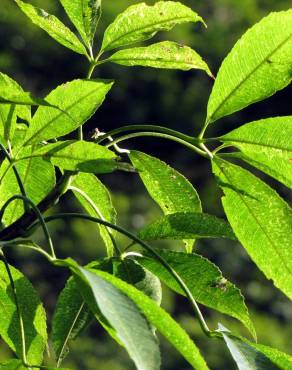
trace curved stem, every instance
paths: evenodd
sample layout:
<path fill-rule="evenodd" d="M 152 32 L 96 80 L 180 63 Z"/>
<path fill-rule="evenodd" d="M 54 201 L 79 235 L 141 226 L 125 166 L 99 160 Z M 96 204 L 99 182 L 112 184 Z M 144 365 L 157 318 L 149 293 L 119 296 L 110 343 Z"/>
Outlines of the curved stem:
<path fill-rule="evenodd" d="M 70 186 L 69 189 L 78 193 L 84 198 L 93 209 L 97 216 L 104 220 L 104 218 L 102 214 L 91 198 L 84 192 L 80 189 L 76 187 L 72 186 Z M 113 236 L 110 228 L 106 227 L 105 228 L 111 240 L 115 250 L 118 256 L 122 255 L 121 254 L 121 252 Z M 108 255 L 110 257 L 113 255 L 109 255 L 109 252 Z"/>
<path fill-rule="evenodd" d="M 171 266 L 150 246 L 142 240 L 133 234 L 121 227 L 98 218 L 90 216 L 85 214 L 73 213 L 61 213 L 55 215 L 49 216 L 45 218 L 45 222 L 50 222 L 54 220 L 68 218 L 80 218 L 106 226 L 116 230 L 129 238 L 133 241 L 139 244 L 146 250 L 156 258 L 171 274 L 175 279 L 190 301 L 193 308 L 196 316 L 199 321 L 202 331 L 209 337 L 222 337 L 219 333 L 211 331 L 210 330 L 192 294 L 187 286 L 183 280 Z M 36 221 L 31 227 L 33 229 L 38 226 Z"/>
<path fill-rule="evenodd" d="M 154 125 L 128 125 L 113 130 L 99 137 L 96 141 L 97 143 L 101 143 L 101 142 L 110 137 L 120 133 L 132 131 L 147 131 L 158 132 L 168 134 L 181 139 L 192 144 L 198 144 L 199 142 L 197 139 L 187 135 L 181 133 L 175 130 L 170 129 L 166 127 Z"/>
<path fill-rule="evenodd" d="M 24 185 L 18 171 L 16 167 L 13 163 L 13 161 L 10 155 L 7 151 L 5 147 L 0 143 L 0 147 L 8 161 L 10 165 L 8 168 L 9 169 L 11 165 L 14 172 L 16 178 L 20 191 L 23 196 L 26 196 L 26 194 L 25 190 Z M 7 173 L 6 171 L 5 174 Z"/>
<path fill-rule="evenodd" d="M 14 195 L 7 201 L 5 203 L 1 209 L 0 212 L 0 220 L 1 220 L 6 209 L 9 205 L 9 204 L 15 200 L 21 200 L 25 203 L 29 204 L 39 220 L 40 223 L 43 229 L 44 234 L 50 248 L 52 258 L 56 258 L 54 248 L 51 237 L 43 217 L 41 213 L 34 203 L 28 198 L 22 195 Z"/>
<path fill-rule="evenodd" d="M 21 337 L 22 351 L 22 360 L 25 364 L 27 362 L 26 353 L 26 344 L 24 326 L 23 319 L 20 308 L 18 300 L 16 287 L 13 278 L 9 265 L 5 256 L 2 250 L 0 250 L 0 256 L 2 257 L 5 267 L 10 283 L 12 290 L 13 297 L 15 302 L 17 314 L 18 316 L 20 333 Z"/>
<path fill-rule="evenodd" d="M 156 132 L 137 132 L 139 133 L 134 133 L 122 136 L 113 141 L 106 145 L 108 148 L 120 142 L 130 139 L 138 137 L 157 137 L 174 141 L 185 146 L 199 154 L 205 157 L 209 157 L 208 156 L 204 151 L 192 144 L 184 140 L 172 135 Z"/>

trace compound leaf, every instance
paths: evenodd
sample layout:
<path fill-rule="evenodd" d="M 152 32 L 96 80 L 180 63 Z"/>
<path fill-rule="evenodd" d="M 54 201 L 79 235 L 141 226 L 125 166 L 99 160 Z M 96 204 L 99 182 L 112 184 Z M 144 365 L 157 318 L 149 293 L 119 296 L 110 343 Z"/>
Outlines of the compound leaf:
<path fill-rule="evenodd" d="M 95 112 L 102 103 L 106 95 L 112 86 L 112 82 L 108 80 L 74 80 L 59 86 L 48 95 L 46 99 L 48 102 L 59 107 L 59 110 L 51 107 L 39 107 L 32 119 L 31 124 L 27 132 L 25 145 L 27 145 L 65 135 L 73 131 L 87 121 Z"/>
<path fill-rule="evenodd" d="M 140 230 L 139 237 L 144 240 L 172 239 L 177 240 L 197 238 L 220 238 L 222 237 L 237 240 L 232 229 L 227 222 L 212 215 L 202 213 L 184 212 L 178 212 L 163 217 L 157 220 Z"/>
<path fill-rule="evenodd" d="M 249 314 L 242 295 L 239 289 L 223 277 L 221 272 L 218 267 L 205 258 L 197 254 L 193 253 L 192 254 L 165 250 L 159 250 L 158 253 L 176 272 L 186 284 L 193 296 L 199 303 L 235 318 L 244 324 L 254 337 L 256 336 L 254 327 L 250 319 Z M 175 279 L 166 268 L 148 254 L 144 257 L 136 257 L 139 263 L 158 277 L 169 287 L 176 292 L 180 294 L 185 295 Z"/>
<path fill-rule="evenodd" d="M 78 31 L 86 45 L 91 48 L 96 30 L 97 25 L 100 17 L 101 11 L 101 0 L 60 0 L 67 14 Z"/>
<path fill-rule="evenodd" d="M 181 3 L 172 1 L 158 1 L 154 6 L 149 6 L 144 3 L 136 4 L 131 6 L 116 18 L 112 24 L 106 29 L 103 40 L 101 50 L 103 52 L 152 38 L 158 31 L 167 31 L 173 28 L 175 25 L 187 22 L 203 22 L 202 18 L 196 13 Z"/>
<path fill-rule="evenodd" d="M 61 44 L 66 47 L 80 54 L 87 55 L 86 50 L 84 46 L 79 40 L 75 34 L 70 31 L 59 19 L 52 15 L 47 13 L 46 11 L 40 8 L 35 7 L 32 5 L 24 2 L 20 0 L 14 0 L 20 8 L 31 20 L 35 24 L 41 28 L 49 34 L 53 38 Z"/>
<path fill-rule="evenodd" d="M 65 170 L 86 172 L 95 173 L 104 173 L 113 172 L 117 167 L 116 154 L 103 146 L 91 142 L 67 140 L 68 141 L 61 141 L 56 143 L 48 144 L 37 150 L 32 153 L 32 156 L 40 156 L 44 159 L 49 160 L 52 164 Z"/>
<path fill-rule="evenodd" d="M 166 41 L 147 46 L 121 50 L 112 55 L 108 60 L 115 63 L 126 66 L 141 66 L 157 68 L 186 70 L 195 69 L 200 69 L 205 71 L 209 76 L 213 76 L 207 64 L 202 59 L 198 53 L 189 47 L 170 41 Z"/>
<path fill-rule="evenodd" d="M 292 44 L 291 42 L 292 32 L 291 24 L 292 20 L 292 10 L 272 13 L 248 30 L 237 43 L 223 62 L 218 73 L 208 104 L 207 115 L 207 122 L 212 122 L 239 110 L 251 104 L 264 99 L 272 95 L 277 91 L 282 89 L 290 83 L 292 74 L 292 66 L 291 62 Z"/>
<path fill-rule="evenodd" d="M 102 218 L 102 219 L 115 224 L 116 222 L 116 211 L 114 207 L 109 193 L 105 186 L 101 182 L 97 177 L 92 174 L 79 173 L 74 180 L 73 184 L 74 188 L 72 190 L 84 209 L 86 210 L 89 215 L 96 217 Z M 112 256 L 114 251 L 113 241 L 109 234 L 114 234 L 112 230 L 101 225 L 99 225 L 100 234 L 107 248 L 108 255 Z"/>
<path fill-rule="evenodd" d="M 221 137 L 220 140 L 224 142 L 232 145 L 239 149 L 242 153 L 236 154 L 240 158 L 270 175 L 283 183 L 289 187 L 292 187 L 292 144 L 290 139 L 292 136 L 292 116 L 278 117 L 264 119 L 246 124 L 236 129 Z"/>
<path fill-rule="evenodd" d="M 15 289 L 17 295 L 19 308 L 22 317 L 24 329 L 26 346 L 26 355 L 28 363 L 38 365 L 42 364 L 43 354 L 47 341 L 46 314 L 37 294 L 32 285 L 24 275 L 14 267 L 10 266 L 12 277 L 14 281 Z M 22 345 L 19 321 L 17 310 L 12 287 L 5 266 L 4 262 L 0 261 L 0 334 L 2 338 L 16 354 L 20 357 L 22 356 Z"/>
<path fill-rule="evenodd" d="M 292 298 L 292 225 L 292 214 L 291 209 L 288 204 L 284 202 L 275 191 L 248 171 L 240 167 L 218 158 L 213 159 L 213 171 L 225 195 L 222 199 L 223 206 L 228 219 L 237 237 L 253 260 L 268 278 L 273 280 L 274 284 L 286 294 L 290 298 Z"/>

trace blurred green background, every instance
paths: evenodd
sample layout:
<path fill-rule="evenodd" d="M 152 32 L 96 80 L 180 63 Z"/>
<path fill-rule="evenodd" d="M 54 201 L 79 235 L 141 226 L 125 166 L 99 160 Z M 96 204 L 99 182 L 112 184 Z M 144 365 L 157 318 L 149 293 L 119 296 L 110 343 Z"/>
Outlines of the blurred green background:
<path fill-rule="evenodd" d="M 189 134 L 198 134 L 204 120 L 207 102 L 213 83 L 203 72 L 195 71 L 186 72 L 123 67 L 112 65 L 102 65 L 96 71 L 94 77 L 115 79 L 116 83 L 102 107 L 85 127 L 85 135 L 88 139 L 95 126 L 104 132 L 128 124 L 143 123 L 164 125 Z M 0 71 L 8 74 L 16 80 L 26 89 L 39 96 L 43 96 L 58 85 L 71 79 L 84 77 L 88 68 L 87 60 L 64 48 L 35 26 L 21 13 L 12 0 L 1 0 L 0 21 Z M 233 242 L 217 240 L 197 243 L 197 250 L 220 267 L 225 277 L 237 284 L 244 294 L 258 333 L 258 341 L 292 354 L 292 305 L 261 273 L 250 260 L 241 246 Z M 206 30 L 200 25 L 182 25 L 167 33 L 159 33 L 154 40 L 174 40 L 192 47 L 206 60 L 215 75 L 222 61 L 237 39 L 252 25 L 270 12 L 288 9 L 291 4 L 290 0 L 199 0 L 195 1 L 185 0 L 184 4 L 190 6 L 202 16 L 208 25 Z M 222 216 L 220 194 L 211 175 L 208 162 L 174 143 L 145 138 L 125 143 L 124 147 L 138 149 L 157 156 L 185 174 L 198 190 L 202 200 L 204 211 Z M 129 370 L 135 369 L 124 350 L 120 348 L 104 332 L 102 328 L 94 324 L 78 339 L 72 343 L 71 352 L 63 365 L 78 370 Z M 118 223 L 134 231 L 161 214 L 159 210 L 146 193 L 136 174 L 117 172 L 101 177 L 112 193 L 114 203 L 118 211 Z M 104 254 L 104 249 L 95 227 L 82 221 L 56 223 L 50 227 L 60 257 L 71 256 L 84 264 Z M 40 293 L 49 315 L 49 326 L 57 295 L 64 285 L 67 275 L 65 271 L 52 268 L 44 259 L 32 253 L 16 250 L 9 252 L 9 260 L 29 276 Z M 186 300 L 175 296 L 164 287 L 163 306 L 185 327 L 203 352 L 211 369 L 217 370 L 236 369 L 222 343 L 204 338 Z M 248 107 L 243 111 L 225 118 L 211 126 L 207 134 L 211 136 L 222 134 L 244 123 L 265 117 L 290 114 L 291 87 L 264 102 Z M 110 1 L 104 0 L 103 5 L 103 16 L 97 32 L 96 45 L 100 44 L 105 27 L 126 7 L 137 2 L 128 0 Z M 162 370 L 187 370 L 191 367 L 162 339 L 161 346 L 163 362 Z M 216 328 L 218 322 L 243 334 L 248 335 L 236 321 L 202 308 L 211 327 Z M 70 26 L 67 18 L 58 0 L 31 0 L 30 2 L 56 15 Z M 81 210 L 69 193 L 57 207 L 73 210 Z M 263 176 L 286 199 L 291 200 L 291 193 L 285 188 Z M 0 360 L 7 359 L 11 354 L 0 339 Z M 182 246 L 176 243 L 166 243 L 162 246 L 180 250 Z M 121 237 L 118 242 L 125 246 L 125 240 Z M 41 235 L 36 235 L 37 239 L 43 242 Z"/>

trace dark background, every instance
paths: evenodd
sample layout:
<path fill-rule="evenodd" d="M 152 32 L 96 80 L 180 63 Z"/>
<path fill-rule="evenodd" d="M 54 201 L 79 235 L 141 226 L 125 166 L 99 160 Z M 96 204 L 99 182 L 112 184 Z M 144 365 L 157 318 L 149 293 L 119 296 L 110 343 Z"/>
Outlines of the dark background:
<path fill-rule="evenodd" d="M 197 135 L 204 121 L 207 103 L 213 81 L 201 71 L 184 72 L 141 68 L 129 68 L 107 64 L 97 68 L 94 74 L 95 78 L 113 78 L 116 82 L 104 104 L 85 127 L 85 137 L 89 138 L 95 126 L 104 132 L 128 124 L 160 124 L 193 135 Z M 1 0 L 0 21 L 0 70 L 14 78 L 26 89 L 39 96 L 43 96 L 58 85 L 66 81 L 85 77 L 89 64 L 84 58 L 59 45 L 44 32 L 35 26 L 21 13 L 12 0 Z M 237 284 L 245 296 L 261 342 L 292 354 L 292 307 L 289 301 L 267 281 L 251 261 L 241 246 L 233 242 L 217 240 L 212 242 L 204 241 L 197 244 L 198 251 L 214 262 L 222 269 L 224 276 Z M 208 30 L 199 24 L 180 25 L 168 33 L 159 33 L 152 41 L 173 40 L 192 47 L 205 59 L 215 76 L 222 61 L 237 39 L 252 25 L 270 12 L 288 9 L 290 0 L 217 0 L 183 1 L 200 14 L 208 24 Z M 197 188 L 202 200 L 204 211 L 222 216 L 220 194 L 211 175 L 208 161 L 174 143 L 156 139 L 145 138 L 123 143 L 123 147 L 139 149 L 162 159 L 183 173 Z M 118 223 L 134 231 L 161 214 L 159 210 L 147 194 L 137 175 L 117 172 L 101 177 L 112 193 L 114 203 L 118 211 Z M 73 343 L 71 352 L 64 364 L 72 369 L 91 370 L 119 370 L 134 369 L 124 350 L 118 347 L 97 325 L 93 325 L 82 337 Z M 60 222 L 50 226 L 59 257 L 71 256 L 83 264 L 105 254 L 104 249 L 95 227 L 80 221 Z M 57 294 L 62 288 L 67 276 L 64 271 L 54 269 L 42 258 L 34 254 L 17 250 L 9 253 L 8 259 L 29 276 L 40 293 L 50 317 L 53 311 Z M 186 300 L 164 289 L 163 306 L 174 315 L 192 336 L 204 354 L 211 369 L 235 369 L 225 348 L 221 343 L 204 338 Z M 208 137 L 220 135 L 244 123 L 266 117 L 290 114 L 291 88 L 287 88 L 266 101 L 253 105 L 210 126 L 207 132 Z M 104 29 L 118 13 L 138 1 L 120 0 L 116 1 L 104 1 L 102 20 L 97 31 L 96 46 L 100 45 Z M 186 370 L 191 368 L 166 342 L 162 341 L 163 370 Z M 248 336 L 247 332 L 234 320 L 202 308 L 210 326 L 215 329 L 219 320 L 226 326 Z M 29 1 L 56 15 L 69 26 L 69 22 L 58 0 Z M 58 206 L 69 210 L 79 210 L 79 206 L 69 193 Z M 287 199 L 291 196 L 287 189 L 270 179 L 264 178 Z M 0 360 L 9 358 L 10 352 L 0 340 Z M 167 247 L 181 249 L 182 245 L 168 242 Z M 118 242 L 124 245 L 125 240 L 121 237 Z M 42 243 L 41 235 L 36 235 Z"/>

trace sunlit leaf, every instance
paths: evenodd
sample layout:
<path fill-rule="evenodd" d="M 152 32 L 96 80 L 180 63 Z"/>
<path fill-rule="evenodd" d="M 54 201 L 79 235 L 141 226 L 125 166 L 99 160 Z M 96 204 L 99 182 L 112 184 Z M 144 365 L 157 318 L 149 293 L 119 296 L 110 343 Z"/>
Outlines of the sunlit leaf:
<path fill-rule="evenodd" d="M 131 6 L 117 17 L 111 25 L 107 28 L 105 32 L 101 50 L 104 51 L 108 51 L 123 46 L 146 40 L 151 38 L 159 31 L 167 31 L 173 28 L 175 25 L 188 22 L 203 22 L 202 18 L 196 13 L 181 3 L 172 1 L 160 1 L 152 6 L 142 3 L 136 4 Z"/>
<path fill-rule="evenodd" d="M 35 24 L 41 28 L 49 34 L 53 38 L 61 44 L 77 53 L 87 55 L 86 50 L 83 44 L 79 40 L 75 34 L 70 31 L 58 18 L 48 13 L 44 10 L 40 8 L 34 7 L 33 5 L 24 2 L 20 0 L 14 0 L 20 8 L 31 20 Z"/>
<path fill-rule="evenodd" d="M 148 46 L 121 50 L 112 55 L 108 60 L 115 63 L 126 66 L 141 66 L 157 68 L 186 70 L 195 69 L 200 69 L 205 71 L 209 76 L 213 76 L 207 64 L 202 59 L 198 53 L 189 47 L 173 42 L 165 41 Z"/>
<path fill-rule="evenodd" d="M 222 199 L 223 206 L 228 219 L 237 237 L 257 266 L 261 269 L 268 279 L 272 279 L 275 285 L 285 293 L 288 297 L 292 298 L 292 224 L 292 212 L 289 206 L 276 192 L 263 182 L 248 171 L 240 167 L 217 158 L 213 160 L 213 170 L 219 184 L 225 195 Z"/>
<path fill-rule="evenodd" d="M 224 60 L 218 74 L 208 103 L 207 116 L 207 121 L 212 122 L 239 110 L 251 104 L 264 99 L 272 95 L 277 91 L 282 89 L 290 83 L 292 74 L 292 66 L 291 62 L 292 44 L 291 40 L 292 34 L 291 24 L 292 20 L 292 10 L 272 13 L 248 30 L 236 44 L 229 54 Z"/>

